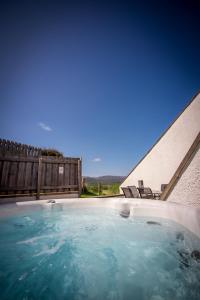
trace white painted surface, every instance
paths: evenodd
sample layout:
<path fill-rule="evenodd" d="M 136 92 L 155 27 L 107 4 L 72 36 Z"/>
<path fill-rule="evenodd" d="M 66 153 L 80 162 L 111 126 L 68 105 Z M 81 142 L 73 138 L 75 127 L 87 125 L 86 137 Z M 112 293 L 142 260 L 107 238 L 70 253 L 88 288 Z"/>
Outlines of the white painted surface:
<path fill-rule="evenodd" d="M 200 130 L 200 92 L 196 97 L 163 136 L 136 168 L 135 168 L 122 184 L 121 187 L 125 186 L 134 185 L 138 186 L 138 180 L 143 180 L 145 186 L 149 186 L 154 190 L 161 190 L 161 184 L 166 184 L 170 181 L 176 170 L 192 144 Z M 148 128 L 148 121 L 147 126 Z"/>
<path fill-rule="evenodd" d="M 130 215 L 134 217 L 135 216 L 141 216 L 158 217 L 168 219 L 178 223 L 182 225 L 195 234 L 200 238 L 200 207 L 190 207 L 183 205 L 167 201 L 154 200 L 126 198 L 107 198 L 103 199 L 93 198 L 88 198 L 80 199 L 74 198 L 76 199 L 55 199 L 56 203 L 60 203 L 67 204 L 80 207 L 80 206 L 97 207 L 109 207 L 114 208 L 121 211 L 125 205 L 130 208 Z M 56 204 L 47 203 L 47 200 L 37 200 L 35 201 L 21 202 L 14 204 L 9 204 L 1 205 L 0 213 L 0 217 L 4 217 L 13 214 L 20 213 L 21 215 L 22 210 L 26 210 L 30 209 L 30 205 L 35 206 L 42 206 L 43 209 L 50 209 L 52 205 Z"/>
<path fill-rule="evenodd" d="M 33 203 L 35 201 L 37 202 L 39 200 L 34 200 L 36 199 L 36 196 L 23 196 L 21 197 L 9 197 L 1 198 L 0 201 L 0 205 L 2 204 L 6 204 L 19 202 L 23 202 L 31 201 Z M 43 200 L 48 199 L 64 198 L 62 199 L 71 198 L 78 198 L 79 196 L 78 191 L 77 193 L 69 194 L 45 195 L 40 195 L 40 199 Z"/>
<path fill-rule="evenodd" d="M 179 203 L 187 205 L 198 206 L 200 207 L 200 148 L 199 148 L 192 160 L 182 175 L 174 188 L 169 196 L 167 200 L 168 201 Z"/>

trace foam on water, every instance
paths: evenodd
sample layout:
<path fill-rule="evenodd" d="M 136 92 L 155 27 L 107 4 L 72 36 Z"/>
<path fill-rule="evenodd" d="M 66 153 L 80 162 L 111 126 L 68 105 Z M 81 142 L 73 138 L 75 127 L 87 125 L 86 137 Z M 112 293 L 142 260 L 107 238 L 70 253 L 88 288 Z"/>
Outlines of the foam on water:
<path fill-rule="evenodd" d="M 26 215 L 18 215 L 0 220 L 0 291 L 1 299 L 100 299 L 167 300 L 165 299 L 200 300 L 200 261 L 191 255 L 193 250 L 200 250 L 200 240 L 181 226 L 167 220 L 155 218 L 134 217 L 133 213 L 123 214 L 116 209 L 107 208 L 77 207 L 53 204 L 36 211 L 26 211 Z"/>

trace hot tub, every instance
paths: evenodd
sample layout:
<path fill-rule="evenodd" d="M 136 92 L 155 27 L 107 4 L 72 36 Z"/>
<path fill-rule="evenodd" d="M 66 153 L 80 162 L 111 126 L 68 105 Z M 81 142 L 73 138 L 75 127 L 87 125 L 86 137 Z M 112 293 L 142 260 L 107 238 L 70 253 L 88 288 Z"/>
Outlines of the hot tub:
<path fill-rule="evenodd" d="M 105 199 L 93 199 L 78 199 L 56 200 L 49 203 L 45 200 L 6 205 L 0 206 L 0 289 L 1 299 L 134 299 L 139 300 L 185 299 L 196 300 L 200 298 L 200 234 L 199 209 L 192 208 L 165 202 L 148 200 L 115 198 Z"/>

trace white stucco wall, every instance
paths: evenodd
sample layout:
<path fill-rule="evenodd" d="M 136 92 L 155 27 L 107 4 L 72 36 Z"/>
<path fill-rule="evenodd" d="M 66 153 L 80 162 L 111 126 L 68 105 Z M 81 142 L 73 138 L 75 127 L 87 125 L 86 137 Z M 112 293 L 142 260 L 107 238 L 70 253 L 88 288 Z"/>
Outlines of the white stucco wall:
<path fill-rule="evenodd" d="M 138 186 L 138 180 L 143 180 L 145 186 L 149 186 L 154 190 L 160 190 L 162 184 L 167 184 L 170 180 L 184 157 L 195 139 L 200 130 L 200 92 L 195 98 L 179 117 L 175 122 L 167 131 L 164 135 L 148 154 L 141 162 L 130 174 L 122 184 L 121 186 L 125 186 L 134 185 Z M 148 122 L 146 125 L 148 126 Z"/>
<path fill-rule="evenodd" d="M 182 175 L 172 191 L 167 200 L 167 201 L 174 202 L 186 205 L 199 206 L 200 208 L 200 148 L 199 148 L 195 155 L 193 159 Z"/>

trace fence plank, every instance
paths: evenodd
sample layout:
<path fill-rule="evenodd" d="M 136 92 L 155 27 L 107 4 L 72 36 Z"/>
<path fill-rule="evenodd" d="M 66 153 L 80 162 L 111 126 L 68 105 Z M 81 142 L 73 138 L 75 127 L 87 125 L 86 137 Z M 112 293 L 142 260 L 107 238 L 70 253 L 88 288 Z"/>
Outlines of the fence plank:
<path fill-rule="evenodd" d="M 9 179 L 8 186 L 11 187 L 16 185 L 17 174 L 18 164 L 17 162 L 14 162 L 10 164 L 9 173 Z"/>
<path fill-rule="evenodd" d="M 3 167 L 3 163 L 5 162 L 1 161 L 0 162 L 0 185 L 1 183 L 2 179 Z"/>
<path fill-rule="evenodd" d="M 70 167 L 70 185 L 73 185 L 74 183 L 74 164 L 71 164 Z"/>
<path fill-rule="evenodd" d="M 10 164 L 10 162 L 6 161 L 4 161 L 2 169 L 2 172 L 1 185 L 2 186 L 8 187 L 8 175 Z"/>
<path fill-rule="evenodd" d="M 63 186 L 64 184 L 64 164 L 59 164 L 58 167 L 58 186 Z M 59 187 L 59 191 L 62 191 L 60 189 Z"/>
<path fill-rule="evenodd" d="M 52 167 L 52 184 L 54 187 L 54 191 L 56 191 L 56 188 L 58 184 L 57 183 L 58 172 L 57 168 L 57 164 L 53 164 Z"/>
<path fill-rule="evenodd" d="M 18 171 L 17 186 L 24 186 L 25 182 L 25 163 L 26 162 L 23 161 L 19 162 Z"/>
<path fill-rule="evenodd" d="M 32 162 L 26 162 L 25 177 L 25 187 L 31 186 L 32 174 L 31 175 L 32 166 Z"/>
<path fill-rule="evenodd" d="M 36 199 L 40 199 L 40 191 L 41 181 L 42 167 L 42 158 L 39 158 L 38 167 L 38 171 L 37 186 L 37 192 Z"/>
<path fill-rule="evenodd" d="M 70 183 L 69 179 L 70 177 L 70 165 L 69 164 L 65 164 L 65 166 L 64 170 L 65 168 L 64 173 L 64 185 L 68 186 Z"/>
<path fill-rule="evenodd" d="M 80 158 L 78 162 L 77 173 L 77 178 L 78 184 L 79 194 L 79 198 L 82 190 L 82 177 L 81 172 L 82 174 L 81 165 L 81 160 Z"/>
<path fill-rule="evenodd" d="M 32 173 L 32 179 L 31 186 L 36 189 L 37 185 L 37 181 L 38 167 L 38 163 L 33 162 Z"/>
<path fill-rule="evenodd" d="M 51 171 L 52 165 L 50 163 L 46 163 L 46 167 L 45 178 L 45 186 L 51 186 L 51 178 L 52 172 Z M 47 191 L 48 193 L 48 190 Z"/>

